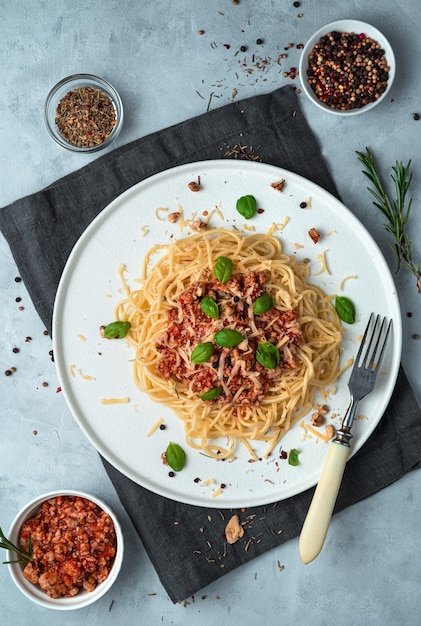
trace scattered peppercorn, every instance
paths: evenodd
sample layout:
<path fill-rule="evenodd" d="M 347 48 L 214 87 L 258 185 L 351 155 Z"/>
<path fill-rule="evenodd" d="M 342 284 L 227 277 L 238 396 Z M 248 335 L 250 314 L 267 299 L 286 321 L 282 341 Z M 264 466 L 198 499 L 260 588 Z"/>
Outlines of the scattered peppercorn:
<path fill-rule="evenodd" d="M 206 32 L 203 30 L 199 30 L 198 33 L 200 35 L 202 35 Z"/>
<path fill-rule="evenodd" d="M 418 121 L 420 119 L 420 115 L 418 113 L 414 113 L 413 115 L 413 119 L 416 121 Z"/>
<path fill-rule="evenodd" d="M 171 471 L 168 473 L 168 476 L 172 478 L 173 477 L 175 476 L 175 472 Z"/>
<path fill-rule="evenodd" d="M 418 334 L 413 334 L 412 336 L 414 340 L 418 340 L 420 339 L 420 335 Z"/>
<path fill-rule="evenodd" d="M 19 353 L 19 348 L 15 347 L 12 349 L 12 352 L 16 354 L 17 353 Z"/>
<path fill-rule="evenodd" d="M 297 16 L 297 18 L 302 18 L 303 17 L 303 13 L 299 13 Z"/>
<path fill-rule="evenodd" d="M 20 301 L 21 303 L 22 298 L 21 297 L 17 297 L 15 300 L 15 302 L 19 303 Z"/>
<path fill-rule="evenodd" d="M 201 479 L 198 477 L 197 476 L 194 480 L 195 483 L 199 483 Z"/>
<path fill-rule="evenodd" d="M 330 108 L 343 111 L 361 108 L 381 97 L 387 87 L 390 69 L 387 64 L 385 53 L 378 42 L 362 33 L 332 31 L 321 38 L 310 53 L 308 58 L 307 81 L 319 100 Z"/>
<path fill-rule="evenodd" d="M 42 385 L 43 387 L 47 387 L 48 385 L 49 384 L 45 381 L 41 383 L 43 384 Z"/>
<path fill-rule="evenodd" d="M 36 430 L 35 431 L 34 429 L 33 434 L 35 437 L 38 433 L 38 431 Z"/>
<path fill-rule="evenodd" d="M 247 48 L 245 45 L 243 45 L 240 47 L 240 51 L 242 52 L 246 52 Z"/>
<path fill-rule="evenodd" d="M 304 202 L 301 202 L 299 206 L 301 207 L 299 208 L 306 208 L 307 206 L 307 202 L 303 201 Z"/>
<path fill-rule="evenodd" d="M 293 5 L 296 9 L 297 8 L 300 6 L 300 2 L 296 1 L 294 3 L 293 1 Z"/>
<path fill-rule="evenodd" d="M 262 45 L 263 44 L 263 40 L 260 38 L 259 37 L 256 41 L 257 46 L 258 45 Z"/>
<path fill-rule="evenodd" d="M 164 424 L 162 424 L 159 426 L 160 430 L 164 430 L 166 429 L 166 425 Z"/>
<path fill-rule="evenodd" d="M 22 280 L 22 278 L 18 276 L 19 277 L 15 277 L 15 282 L 21 282 Z"/>
<path fill-rule="evenodd" d="M 407 317 L 410 317 L 408 318 L 412 317 L 413 313 L 412 315 L 412 312 L 407 312 Z"/>

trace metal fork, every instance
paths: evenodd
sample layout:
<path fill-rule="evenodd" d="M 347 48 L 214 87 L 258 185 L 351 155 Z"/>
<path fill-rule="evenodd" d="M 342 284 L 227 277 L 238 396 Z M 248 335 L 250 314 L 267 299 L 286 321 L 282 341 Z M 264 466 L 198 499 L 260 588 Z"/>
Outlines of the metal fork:
<path fill-rule="evenodd" d="M 317 557 L 323 546 L 343 475 L 344 470 L 350 451 L 351 429 L 359 402 L 373 390 L 375 385 L 379 368 L 392 326 L 392 320 L 387 323 L 386 319 L 372 313 L 364 333 L 360 347 L 356 357 L 348 384 L 351 400 L 340 429 L 337 433 L 329 449 L 327 458 L 300 535 L 299 546 L 300 557 L 306 565 Z"/>

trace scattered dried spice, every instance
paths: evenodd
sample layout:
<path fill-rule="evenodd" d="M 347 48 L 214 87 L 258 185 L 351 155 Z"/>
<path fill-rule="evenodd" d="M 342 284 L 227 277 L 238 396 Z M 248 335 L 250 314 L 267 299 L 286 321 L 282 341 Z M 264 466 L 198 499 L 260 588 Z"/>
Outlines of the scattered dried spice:
<path fill-rule="evenodd" d="M 316 245 L 320 239 L 320 233 L 315 228 L 311 228 L 308 232 L 309 235 L 312 240 Z"/>
<path fill-rule="evenodd" d="M 282 191 L 285 183 L 285 179 L 282 179 L 279 181 L 271 183 L 271 187 L 276 190 L 280 192 Z"/>
<path fill-rule="evenodd" d="M 420 115 L 418 113 L 414 113 L 413 115 L 413 119 L 416 121 L 418 121 L 420 119 Z"/>
<path fill-rule="evenodd" d="M 117 123 L 115 107 L 107 95 L 101 90 L 87 86 L 83 86 L 68 92 L 60 101 L 56 110 L 55 122 L 60 135 L 68 142 L 78 147 L 86 148 L 101 144 L 109 137 Z"/>
<path fill-rule="evenodd" d="M 420 335 L 418 334 L 413 334 L 412 337 L 414 340 L 418 340 L 420 339 Z"/>
<path fill-rule="evenodd" d="M 254 153 L 254 147 L 240 144 L 237 144 L 232 147 L 228 146 L 224 156 L 230 158 L 241 159 L 253 161 L 257 161 L 261 162 L 262 158 Z"/>
<path fill-rule="evenodd" d="M 188 187 L 191 191 L 196 192 L 200 191 L 201 187 L 200 178 L 200 176 L 199 176 L 197 181 L 192 181 L 188 183 Z"/>
<path fill-rule="evenodd" d="M 333 31 L 320 38 L 310 53 L 308 59 L 307 81 L 319 100 L 331 108 L 344 111 L 363 107 L 379 98 L 386 89 L 390 71 L 384 51 L 378 42 L 362 33 L 349 33 Z"/>

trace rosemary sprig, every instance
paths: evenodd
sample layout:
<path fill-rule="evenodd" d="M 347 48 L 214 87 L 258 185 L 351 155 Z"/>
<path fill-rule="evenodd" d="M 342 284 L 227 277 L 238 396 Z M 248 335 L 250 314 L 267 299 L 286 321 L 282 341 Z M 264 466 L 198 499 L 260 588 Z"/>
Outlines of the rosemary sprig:
<path fill-rule="evenodd" d="M 370 180 L 375 189 L 367 188 L 374 198 L 373 204 L 382 211 L 388 221 L 385 227 L 395 241 L 390 245 L 397 259 L 397 272 L 402 265 L 415 275 L 418 292 L 421 293 L 421 259 L 418 265 L 413 261 L 410 238 L 406 230 L 412 204 L 412 197 L 407 203 L 407 196 L 412 178 L 410 170 L 411 160 L 405 165 L 396 160 L 391 177 L 394 182 L 396 199 L 391 201 L 377 172 L 372 153 L 366 147 L 366 153 L 356 152 L 358 159 L 364 168 L 363 173 Z"/>
<path fill-rule="evenodd" d="M 28 553 L 16 546 L 10 541 L 6 538 L 3 532 L 0 527 L 0 547 L 15 552 L 23 558 L 15 560 L 7 561 L 3 561 L 3 564 L 14 563 L 31 562 L 33 561 L 32 550 L 32 545 L 30 533 L 28 533 Z"/>

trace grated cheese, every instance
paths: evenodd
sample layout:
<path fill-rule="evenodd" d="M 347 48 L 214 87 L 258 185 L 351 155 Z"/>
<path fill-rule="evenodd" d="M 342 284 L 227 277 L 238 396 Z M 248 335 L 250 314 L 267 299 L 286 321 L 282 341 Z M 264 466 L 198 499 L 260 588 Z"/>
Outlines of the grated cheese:
<path fill-rule="evenodd" d="M 168 208 L 166 207 L 157 207 L 155 210 L 155 218 L 159 221 L 165 221 L 165 215 L 164 217 L 160 217 L 160 213 L 163 212 L 168 212 Z"/>
<path fill-rule="evenodd" d="M 327 435 L 324 435 L 314 428 L 311 425 L 304 422 L 300 422 L 300 426 L 306 433 L 307 434 L 309 432 L 319 439 L 326 443 L 332 438 Z"/>
<path fill-rule="evenodd" d="M 320 261 L 321 262 L 321 266 L 320 270 L 316 273 L 315 272 L 314 276 L 317 276 L 324 272 L 325 273 L 329 275 L 331 274 L 331 273 L 328 268 L 326 258 L 326 252 L 329 250 L 324 250 L 322 253 L 317 255 L 317 257 Z"/>
<path fill-rule="evenodd" d="M 142 238 L 149 234 L 150 230 L 148 225 L 142 225 L 140 229 L 140 233 Z"/>
<path fill-rule="evenodd" d="M 109 405 L 122 404 L 129 403 L 129 398 L 127 397 L 124 397 L 120 398 L 104 398 L 100 399 L 100 403 L 103 405 Z"/>
<path fill-rule="evenodd" d="M 211 495 L 212 498 L 216 497 L 222 494 L 223 492 L 223 490 L 222 489 L 218 489 L 214 491 L 213 491 Z"/>
<path fill-rule="evenodd" d="M 146 436 L 149 437 L 159 428 L 164 421 L 164 419 L 163 418 L 159 418 L 148 431 L 147 430 Z"/>
<path fill-rule="evenodd" d="M 341 281 L 339 285 L 339 290 L 343 290 L 344 282 L 350 279 L 355 279 L 358 277 L 355 275 L 350 275 L 345 277 L 344 277 Z"/>
<path fill-rule="evenodd" d="M 212 484 L 216 484 L 216 483 L 215 479 L 211 478 L 201 482 L 201 486 L 207 486 Z"/>

